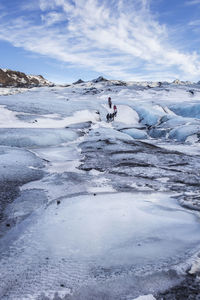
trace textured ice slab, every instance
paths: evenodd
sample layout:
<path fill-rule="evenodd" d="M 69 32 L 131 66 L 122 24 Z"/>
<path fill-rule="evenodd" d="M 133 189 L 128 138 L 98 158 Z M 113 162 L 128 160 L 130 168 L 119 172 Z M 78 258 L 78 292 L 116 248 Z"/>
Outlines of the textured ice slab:
<path fill-rule="evenodd" d="M 83 110 L 79 111 L 77 106 L 77 111 L 73 115 L 64 118 L 57 114 L 51 114 L 41 115 L 25 113 L 18 114 L 12 110 L 8 110 L 5 106 L 0 106 L 0 116 L 1 114 L 0 123 L 0 128 L 63 128 L 69 125 L 78 123 L 83 122 L 93 121 L 94 122 L 99 121 L 99 116 L 95 111 Z"/>
<path fill-rule="evenodd" d="M 169 138 L 173 138 L 179 141 L 184 142 L 187 138 L 187 137 L 191 136 L 195 134 L 200 134 L 200 124 L 198 125 L 185 125 L 174 129 L 170 131 L 169 136 Z"/>
<path fill-rule="evenodd" d="M 200 225 L 195 220 L 194 215 L 179 207 L 177 203 L 168 196 L 161 194 L 122 194 L 100 195 L 96 197 L 86 196 L 82 196 L 63 202 L 55 215 L 55 207 L 51 207 L 45 216 L 44 225 L 40 224 L 40 235 L 43 237 L 41 243 L 51 248 L 53 253 L 66 256 L 66 254 L 83 259 L 90 257 L 103 257 L 103 262 L 107 265 L 116 265 L 120 263 L 144 264 L 145 258 L 148 262 L 160 259 L 170 259 L 174 255 L 185 248 L 192 243 L 200 242 L 199 231 Z M 170 242 L 171 246 L 166 252 L 166 246 Z M 57 223 L 58 217 L 62 222 Z"/>
<path fill-rule="evenodd" d="M 197 103 L 193 103 L 187 104 L 189 103 L 184 103 L 184 106 L 183 103 L 179 104 L 172 105 L 171 108 L 176 114 L 185 117 L 189 117 L 196 118 L 200 119 L 200 105 L 197 101 Z"/>
<path fill-rule="evenodd" d="M 85 285 L 89 286 L 93 284 L 92 293 L 96 289 L 101 294 L 106 283 L 108 291 L 113 296 L 108 299 L 116 299 L 116 292 L 120 300 L 120 294 L 137 296 L 137 288 L 133 288 L 135 277 L 151 272 L 158 272 L 164 267 L 183 262 L 190 253 L 189 248 L 197 246 L 200 242 L 199 231 L 200 225 L 195 215 L 182 208 L 167 194 L 155 193 L 151 194 L 143 193 L 119 193 L 117 194 L 87 195 L 63 200 L 60 205 L 53 204 L 40 212 L 37 216 L 32 216 L 32 220 L 21 223 L 17 229 L 13 229 L 2 242 L 5 248 L 5 252 L 1 257 L 0 292 L 1 299 L 22 299 L 40 292 L 60 291 L 62 283 L 62 291 L 72 289 L 74 293 Z M 97 297 L 91 298 L 74 296 L 74 299 L 102 299 Z M 11 236 L 15 236 L 15 242 L 9 243 Z M 131 277 L 131 283 L 128 287 L 123 281 L 129 282 Z M 145 288 L 139 292 L 145 294 Z M 113 278 L 111 282 L 107 286 L 107 282 Z M 18 232 L 22 233 L 18 239 Z"/>
<path fill-rule="evenodd" d="M 79 135 L 74 131 L 70 129 L 33 129 L 23 128 L 17 129 L 14 128 L 10 129 L 0 129 L 0 145 L 12 146 L 17 147 L 39 147 L 37 146 L 43 147 L 47 146 L 56 145 L 67 142 L 77 139 Z"/>

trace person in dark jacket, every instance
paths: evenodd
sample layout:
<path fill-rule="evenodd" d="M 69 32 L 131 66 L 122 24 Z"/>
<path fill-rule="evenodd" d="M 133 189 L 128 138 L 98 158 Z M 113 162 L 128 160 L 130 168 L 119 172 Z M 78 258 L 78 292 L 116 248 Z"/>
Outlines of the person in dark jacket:
<path fill-rule="evenodd" d="M 112 122 L 114 120 L 114 116 L 111 112 L 109 115 L 110 115 L 110 121 Z"/>
<path fill-rule="evenodd" d="M 107 122 L 111 121 L 110 120 L 110 116 L 109 112 L 106 116 Z"/>
<path fill-rule="evenodd" d="M 111 97 L 108 97 L 108 103 L 110 110 L 112 108 L 112 104 Z"/>

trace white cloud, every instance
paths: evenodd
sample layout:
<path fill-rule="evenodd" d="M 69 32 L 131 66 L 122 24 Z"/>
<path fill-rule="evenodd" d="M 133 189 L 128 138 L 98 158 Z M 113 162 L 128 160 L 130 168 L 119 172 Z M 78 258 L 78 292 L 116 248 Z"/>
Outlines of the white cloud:
<path fill-rule="evenodd" d="M 184 53 L 175 48 L 168 40 L 168 32 L 166 26 L 160 24 L 154 18 L 149 8 L 149 0 L 137 0 L 133 1 L 129 0 L 108 1 L 104 0 L 100 1 L 96 0 L 74 0 L 73 2 L 68 0 L 40 0 L 41 17 L 43 21 L 41 24 L 34 24 L 26 18 L 19 18 L 0 25 L 0 38 L 8 41 L 17 47 L 22 47 L 27 50 L 45 55 L 78 67 L 82 67 L 90 69 L 114 78 L 129 79 L 135 79 L 142 76 L 152 78 L 162 70 L 166 78 L 173 75 L 177 77 L 177 72 L 182 77 L 194 78 L 200 75 L 200 57 L 195 53 Z M 149 73 L 149 66 L 151 66 L 151 73 Z M 176 69 L 173 74 L 172 68 Z"/>
<path fill-rule="evenodd" d="M 200 26 L 200 19 L 198 20 L 194 20 L 188 23 L 190 24 L 187 25 L 191 26 L 195 26 L 194 27 L 196 26 Z"/>
<path fill-rule="evenodd" d="M 184 3 L 187 5 L 199 5 L 200 4 L 200 0 L 189 0 Z"/>
<path fill-rule="evenodd" d="M 59 23 L 65 21 L 66 21 L 66 17 L 65 14 L 56 12 L 49 12 L 48 14 L 44 14 L 44 16 L 42 13 L 41 17 L 42 21 L 48 26 L 51 26 L 57 23 Z"/>
<path fill-rule="evenodd" d="M 39 8 L 39 4 L 37 0 L 33 0 L 30 2 L 25 1 L 23 2 L 24 1 L 20 2 L 19 6 L 20 4 L 20 8 L 23 12 L 23 10 L 26 11 L 33 11 L 38 9 Z"/>

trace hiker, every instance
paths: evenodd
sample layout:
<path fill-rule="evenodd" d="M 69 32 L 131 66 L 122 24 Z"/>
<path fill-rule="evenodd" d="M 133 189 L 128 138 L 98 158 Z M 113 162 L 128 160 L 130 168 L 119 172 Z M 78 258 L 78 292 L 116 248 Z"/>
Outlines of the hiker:
<path fill-rule="evenodd" d="M 115 114 L 113 112 L 111 115 L 111 121 L 114 121 L 114 118 Z"/>
<path fill-rule="evenodd" d="M 108 97 L 108 103 L 110 110 L 112 108 L 112 104 L 111 97 Z"/>
<path fill-rule="evenodd" d="M 110 116 L 109 112 L 106 116 L 107 122 L 111 121 L 110 120 Z"/>
<path fill-rule="evenodd" d="M 113 106 L 114 112 L 114 116 L 118 115 L 117 114 L 117 109 L 116 105 Z"/>
<path fill-rule="evenodd" d="M 97 117 L 97 121 L 101 121 L 100 114 L 100 112 L 98 111 L 96 111 Z"/>
<path fill-rule="evenodd" d="M 110 113 L 109 116 L 111 123 L 113 121 L 114 117 L 112 113 Z"/>

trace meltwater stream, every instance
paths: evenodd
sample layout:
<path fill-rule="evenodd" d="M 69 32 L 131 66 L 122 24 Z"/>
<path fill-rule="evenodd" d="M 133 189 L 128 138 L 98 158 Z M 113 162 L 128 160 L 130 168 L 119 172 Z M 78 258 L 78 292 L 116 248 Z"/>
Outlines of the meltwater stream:
<path fill-rule="evenodd" d="M 63 199 L 59 206 L 53 203 L 45 208 L 41 208 L 38 212 L 9 232 L 1 242 L 7 249 L 1 247 L 0 298 L 9 300 L 18 299 L 54 299 L 54 295 L 60 295 L 64 300 L 66 295 L 71 299 L 131 299 L 145 292 L 154 292 L 162 287 L 169 285 L 177 278 L 168 271 L 175 265 L 183 263 L 200 243 L 200 225 L 199 220 L 195 214 L 179 206 L 169 193 L 138 193 L 116 193 L 92 195 L 82 195 L 77 197 Z M 44 298 L 45 294 L 49 298 Z"/>

